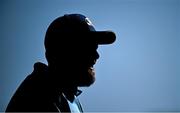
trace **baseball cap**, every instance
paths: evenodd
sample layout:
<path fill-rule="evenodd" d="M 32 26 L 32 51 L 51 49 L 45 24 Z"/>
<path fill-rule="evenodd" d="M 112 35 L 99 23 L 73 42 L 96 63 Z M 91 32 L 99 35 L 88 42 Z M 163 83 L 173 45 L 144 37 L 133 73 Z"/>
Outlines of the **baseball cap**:
<path fill-rule="evenodd" d="M 59 17 L 52 22 L 49 26 L 46 32 L 45 42 L 45 46 L 47 49 L 50 44 L 52 42 L 56 39 L 52 37 L 61 37 L 68 38 L 70 37 L 72 38 L 70 39 L 67 40 L 77 40 L 75 41 L 88 40 L 95 41 L 96 43 L 100 45 L 107 44 L 111 44 L 116 40 L 116 36 L 114 32 L 109 30 L 103 31 L 96 31 L 93 24 L 92 23 L 87 17 L 81 14 L 66 14 L 63 16 Z M 76 37 L 76 39 L 73 39 L 72 37 Z"/>

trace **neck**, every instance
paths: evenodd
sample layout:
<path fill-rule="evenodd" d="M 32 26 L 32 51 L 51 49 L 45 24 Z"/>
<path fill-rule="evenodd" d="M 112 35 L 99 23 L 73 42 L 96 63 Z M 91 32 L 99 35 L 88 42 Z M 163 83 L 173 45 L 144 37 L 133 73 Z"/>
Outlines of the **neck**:
<path fill-rule="evenodd" d="M 62 68 L 64 67 L 57 69 L 57 67 L 50 65 L 48 65 L 49 70 L 49 74 L 48 74 L 52 84 L 54 85 L 52 86 L 58 90 L 63 90 L 68 89 L 70 91 L 77 90 L 77 85 L 74 84 L 69 77 L 70 73 L 69 75 L 68 71 L 66 71 L 67 69 Z M 63 74 L 66 73 L 66 75 Z"/>

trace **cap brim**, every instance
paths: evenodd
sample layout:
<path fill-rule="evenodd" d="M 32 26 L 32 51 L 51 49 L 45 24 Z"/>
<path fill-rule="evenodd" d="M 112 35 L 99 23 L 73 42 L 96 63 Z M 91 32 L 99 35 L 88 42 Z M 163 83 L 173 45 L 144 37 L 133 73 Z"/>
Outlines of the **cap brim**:
<path fill-rule="evenodd" d="M 113 44 L 111 43 L 115 42 L 116 38 L 116 36 L 114 32 L 110 31 L 92 31 L 91 34 L 92 36 L 98 44 L 102 45 L 107 44 Z"/>

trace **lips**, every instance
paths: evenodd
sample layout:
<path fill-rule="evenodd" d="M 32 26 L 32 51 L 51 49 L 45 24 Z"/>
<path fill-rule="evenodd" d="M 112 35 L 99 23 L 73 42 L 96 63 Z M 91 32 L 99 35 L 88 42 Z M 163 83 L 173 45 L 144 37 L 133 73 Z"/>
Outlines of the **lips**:
<path fill-rule="evenodd" d="M 89 67 L 88 69 L 88 73 L 93 76 L 95 75 L 95 71 L 93 67 Z"/>
<path fill-rule="evenodd" d="M 95 75 L 95 70 L 93 66 L 95 65 L 96 61 L 97 60 L 93 60 L 90 64 L 89 62 L 88 71 L 88 73 L 93 76 Z"/>

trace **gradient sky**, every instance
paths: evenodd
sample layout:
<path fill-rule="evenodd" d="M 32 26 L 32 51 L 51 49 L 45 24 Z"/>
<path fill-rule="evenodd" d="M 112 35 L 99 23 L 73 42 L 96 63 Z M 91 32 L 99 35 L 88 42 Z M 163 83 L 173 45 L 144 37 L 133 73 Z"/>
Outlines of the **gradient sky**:
<path fill-rule="evenodd" d="M 82 0 L 6 0 L 0 0 L 0 12 L 1 16 L 0 21 L 0 99 L 0 111 L 4 111 L 5 108 L 9 100 L 18 86 L 28 74 L 32 72 L 34 63 L 38 61 L 46 63 L 46 60 L 44 56 L 44 47 L 43 43 L 46 30 L 49 24 L 56 18 L 65 14 L 72 13 L 80 13 L 86 15 L 92 22 L 95 26 L 96 30 L 113 30 L 117 36 L 117 40 L 113 45 L 103 46 L 99 46 L 99 50 L 100 58 L 95 66 L 96 68 L 96 76 L 97 78 L 95 84 L 88 88 L 82 88 L 83 92 L 79 98 L 83 105 L 84 111 L 180 111 L 180 38 L 180 0 L 90 0 L 88 1 Z"/>

